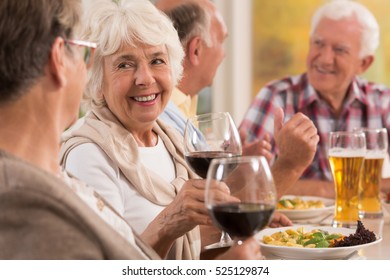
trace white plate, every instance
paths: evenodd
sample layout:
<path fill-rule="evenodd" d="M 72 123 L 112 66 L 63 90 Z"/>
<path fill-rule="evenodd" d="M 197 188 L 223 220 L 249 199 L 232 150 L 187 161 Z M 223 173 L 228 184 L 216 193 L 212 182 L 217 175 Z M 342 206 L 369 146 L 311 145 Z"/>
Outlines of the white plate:
<path fill-rule="evenodd" d="M 320 208 L 300 209 L 277 209 L 277 211 L 282 213 L 292 220 L 297 220 L 308 219 L 321 216 L 323 214 L 332 212 L 334 209 L 334 200 L 320 197 L 310 196 L 293 196 L 287 195 L 280 198 L 283 199 L 293 199 L 297 197 L 298 197 L 305 201 L 312 200 L 319 200 L 323 202 L 325 206 L 324 208 Z"/>
<path fill-rule="evenodd" d="M 276 232 L 283 231 L 290 229 L 296 229 L 303 226 L 305 232 L 309 232 L 315 229 L 319 229 L 327 231 L 331 234 L 334 233 L 339 233 L 347 236 L 350 234 L 355 233 L 355 229 L 341 228 L 325 227 L 317 226 L 317 227 L 305 225 L 299 225 L 301 226 L 296 226 L 276 228 L 268 228 L 261 231 L 255 237 L 260 241 L 261 247 L 263 254 L 271 254 L 277 257 L 284 259 L 297 259 L 301 260 L 308 259 L 341 259 L 346 257 L 351 254 L 355 251 L 378 243 L 382 241 L 382 238 L 377 236 L 377 240 L 371 243 L 360 245 L 347 247 L 325 248 L 303 248 L 280 246 L 266 244 L 262 242 L 264 235 L 271 235 Z"/>

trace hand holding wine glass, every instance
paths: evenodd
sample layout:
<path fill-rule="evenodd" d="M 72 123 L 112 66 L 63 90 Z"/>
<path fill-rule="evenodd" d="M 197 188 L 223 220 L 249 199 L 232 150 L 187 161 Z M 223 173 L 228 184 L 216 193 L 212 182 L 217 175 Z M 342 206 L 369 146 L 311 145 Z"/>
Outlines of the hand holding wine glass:
<path fill-rule="evenodd" d="M 271 172 L 268 164 L 265 158 L 261 156 L 257 157 L 242 157 L 218 159 L 214 159 L 211 163 L 208 174 L 206 184 L 206 206 L 216 226 L 225 231 L 237 240 L 241 240 L 250 237 L 268 225 L 274 212 L 276 203 L 276 192 Z M 216 190 L 214 186 L 216 182 L 226 184 L 235 200 L 230 199 L 224 199 Z"/>

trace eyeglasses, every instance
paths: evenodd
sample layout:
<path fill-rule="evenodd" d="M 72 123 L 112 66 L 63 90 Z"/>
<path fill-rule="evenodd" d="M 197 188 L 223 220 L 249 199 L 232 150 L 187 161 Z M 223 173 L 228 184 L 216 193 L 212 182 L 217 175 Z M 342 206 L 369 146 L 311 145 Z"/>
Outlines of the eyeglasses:
<path fill-rule="evenodd" d="M 84 51 L 83 56 L 84 61 L 88 69 L 89 68 L 92 66 L 93 61 L 93 57 L 95 49 L 97 46 L 97 44 L 95 43 L 79 40 L 72 40 L 68 39 L 64 41 L 66 42 L 65 43 L 73 45 L 80 46 L 84 47 Z"/>

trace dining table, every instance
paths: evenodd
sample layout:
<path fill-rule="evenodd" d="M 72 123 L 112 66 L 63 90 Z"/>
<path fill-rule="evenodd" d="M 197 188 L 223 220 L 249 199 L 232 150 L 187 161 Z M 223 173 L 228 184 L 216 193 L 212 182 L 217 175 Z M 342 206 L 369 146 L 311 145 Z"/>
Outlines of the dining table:
<path fill-rule="evenodd" d="M 378 235 L 382 237 L 382 241 L 379 243 L 369 247 L 364 248 L 358 251 L 357 257 L 360 257 L 361 259 L 376 260 L 390 260 L 390 214 L 388 211 L 384 210 L 383 218 L 368 220 L 370 219 L 362 220 L 364 224 L 365 224 L 367 228 L 372 228 L 374 232 Z"/>

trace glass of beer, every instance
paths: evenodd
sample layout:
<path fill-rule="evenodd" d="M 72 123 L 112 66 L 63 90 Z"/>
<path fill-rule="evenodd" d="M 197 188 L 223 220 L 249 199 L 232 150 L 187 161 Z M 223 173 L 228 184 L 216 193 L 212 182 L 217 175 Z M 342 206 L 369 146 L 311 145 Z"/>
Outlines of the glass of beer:
<path fill-rule="evenodd" d="M 388 152 L 388 134 L 386 128 L 373 129 L 367 128 L 357 128 L 353 131 L 361 131 L 365 134 L 366 140 L 366 152 L 360 184 L 359 212 L 360 218 L 381 218 L 383 214 L 381 206 L 380 193 L 380 186 L 383 162 Z"/>
<path fill-rule="evenodd" d="M 362 132 L 347 132 L 338 131 L 334 132 L 330 132 L 329 139 L 329 148 L 328 155 L 333 178 L 334 179 L 336 199 L 335 206 L 335 211 L 333 223 L 333 227 L 344 227 L 355 228 L 359 219 L 359 189 L 360 179 L 363 167 L 364 160 L 366 152 L 366 145 L 365 134 Z"/>

